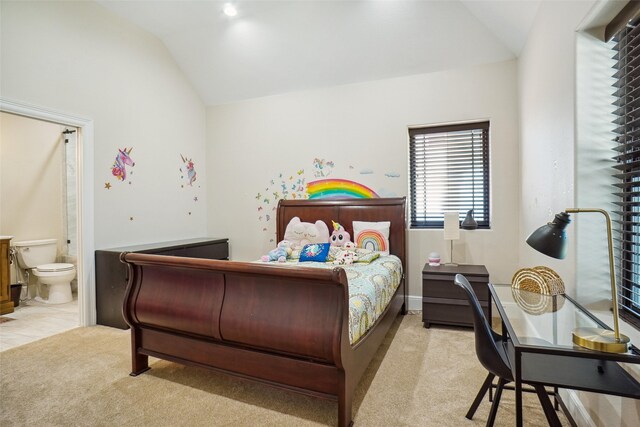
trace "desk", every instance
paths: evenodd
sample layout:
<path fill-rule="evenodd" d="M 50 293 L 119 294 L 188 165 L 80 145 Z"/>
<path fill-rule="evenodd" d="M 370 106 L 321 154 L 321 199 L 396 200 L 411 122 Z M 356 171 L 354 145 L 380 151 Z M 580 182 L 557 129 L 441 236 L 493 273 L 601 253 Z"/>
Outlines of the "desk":
<path fill-rule="evenodd" d="M 538 384 L 640 399 L 640 384 L 627 370 L 630 364 L 640 364 L 640 354 L 633 351 L 621 354 L 598 352 L 576 346 L 572 342 L 572 330 L 577 327 L 608 327 L 570 297 L 564 295 L 550 296 L 512 289 L 510 285 L 489 285 L 490 296 L 499 314 L 502 326 L 502 333 L 507 342 L 507 351 L 515 382 L 516 399 L 516 426 L 522 426 L 522 383 Z M 490 319 L 493 304 L 490 304 Z"/>

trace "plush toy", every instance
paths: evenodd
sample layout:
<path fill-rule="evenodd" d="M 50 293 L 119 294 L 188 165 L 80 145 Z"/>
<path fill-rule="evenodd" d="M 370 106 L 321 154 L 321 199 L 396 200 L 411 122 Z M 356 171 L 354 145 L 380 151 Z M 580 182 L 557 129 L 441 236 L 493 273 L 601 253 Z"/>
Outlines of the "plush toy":
<path fill-rule="evenodd" d="M 350 265 L 358 261 L 359 257 L 355 244 L 352 242 L 346 242 L 342 248 L 337 253 L 333 262 L 334 265 Z"/>
<path fill-rule="evenodd" d="M 329 242 L 329 231 L 327 225 L 321 220 L 319 220 L 314 223 L 301 222 L 300 217 L 293 217 L 290 221 L 285 230 L 284 239 L 290 242 L 292 251 L 301 250 L 306 244 L 315 243 L 325 243 Z"/>
<path fill-rule="evenodd" d="M 263 255 L 260 259 L 264 262 L 275 261 L 281 262 L 285 262 L 287 258 L 292 252 L 290 241 L 284 240 L 279 242 L 276 248 L 270 251 L 267 255 Z"/>
<path fill-rule="evenodd" d="M 343 226 L 336 222 L 332 220 L 334 230 L 330 237 L 330 242 L 331 246 L 338 247 L 342 247 L 348 242 L 350 242 L 350 234 L 345 230 Z"/>

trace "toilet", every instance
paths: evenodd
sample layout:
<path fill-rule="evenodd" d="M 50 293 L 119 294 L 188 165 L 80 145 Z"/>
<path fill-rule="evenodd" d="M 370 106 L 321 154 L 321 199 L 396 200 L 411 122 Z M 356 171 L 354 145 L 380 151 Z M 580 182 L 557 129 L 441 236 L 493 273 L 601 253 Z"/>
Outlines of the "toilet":
<path fill-rule="evenodd" d="M 49 295 L 48 299 L 39 299 L 45 303 L 54 304 L 60 304 L 72 301 L 71 282 L 75 277 L 76 273 L 76 269 L 74 265 L 69 263 L 55 263 L 57 251 L 57 239 L 45 239 L 41 240 L 19 241 L 13 242 L 17 255 L 18 264 L 21 268 L 29 270 L 33 275 L 37 277 L 40 284 L 49 286 Z"/>

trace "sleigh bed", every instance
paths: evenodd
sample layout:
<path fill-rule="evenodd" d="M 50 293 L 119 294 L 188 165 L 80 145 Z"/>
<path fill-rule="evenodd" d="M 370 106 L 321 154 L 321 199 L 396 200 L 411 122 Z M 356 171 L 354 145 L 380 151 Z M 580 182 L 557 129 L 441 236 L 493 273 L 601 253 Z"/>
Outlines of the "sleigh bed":
<path fill-rule="evenodd" d="M 148 355 L 184 364 L 205 367 L 317 397 L 338 400 L 338 425 L 349 426 L 352 419 L 352 397 L 355 388 L 399 312 L 406 312 L 406 207 L 404 198 L 364 199 L 280 201 L 277 211 L 277 240 L 282 240 L 286 226 L 295 215 L 305 222 L 314 222 L 319 219 L 330 225 L 333 219 L 352 232 L 352 221 L 390 221 L 389 244 L 390 253 L 399 259 L 402 266 L 399 283 L 389 302 L 372 325 L 352 344 L 349 337 L 349 290 L 346 271 L 342 268 L 310 268 L 285 265 L 199 259 L 128 253 L 120 255 L 129 268 L 129 280 L 123 307 L 124 318 L 131 327 L 132 375 L 137 375 L 149 369 Z"/>

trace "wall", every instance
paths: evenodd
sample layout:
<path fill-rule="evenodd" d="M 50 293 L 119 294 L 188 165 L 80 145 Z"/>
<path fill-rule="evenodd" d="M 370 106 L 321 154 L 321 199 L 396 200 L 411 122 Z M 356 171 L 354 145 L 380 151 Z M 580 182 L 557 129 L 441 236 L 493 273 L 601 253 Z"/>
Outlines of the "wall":
<path fill-rule="evenodd" d="M 23 2 L 1 1 L 0 97 L 94 120 L 94 160 L 95 182 L 91 183 L 95 196 L 95 247 L 100 248 L 201 236 L 206 233 L 205 109 L 201 101 L 167 50 L 160 41 L 109 12 L 94 2 Z M 132 149 L 130 155 L 136 165 L 127 168 L 127 179 L 120 182 L 111 170 L 119 149 Z M 181 155 L 194 161 L 198 179 L 190 186 Z"/>
<path fill-rule="evenodd" d="M 511 61 L 476 67 L 262 98 L 239 103 L 207 108 L 207 167 L 209 174 L 209 235 L 230 237 L 232 259 L 255 260 L 275 245 L 274 207 L 276 191 L 280 197 L 283 183 L 290 191 L 293 182 L 304 179 L 305 183 L 322 178 L 349 179 L 366 185 L 382 195 L 407 196 L 408 180 L 408 126 L 483 119 L 491 119 L 492 230 L 462 231 L 454 256 L 458 262 L 486 264 L 493 280 L 504 282 L 510 279 L 517 266 L 516 248 L 518 205 L 516 62 Z M 412 230 L 409 234 L 409 292 L 419 304 L 421 293 L 421 271 L 430 251 L 449 253 L 440 230 Z M 328 177 L 316 177 L 315 158 L 334 162 L 334 167 L 325 166 L 321 171 Z"/>
<path fill-rule="evenodd" d="M 565 261 L 555 260 L 538 253 L 524 243 L 531 232 L 552 219 L 554 215 L 575 203 L 574 123 L 575 75 L 575 29 L 594 2 L 542 2 L 519 61 L 520 139 L 521 209 L 520 234 L 518 241 L 520 246 L 520 261 L 524 266 L 546 265 L 558 271 L 567 284 L 569 293 L 574 293 L 575 273 L 575 243 L 573 227 L 569 227 L 567 231 L 571 243 Z"/>
<path fill-rule="evenodd" d="M 601 219 L 584 214 L 572 216 L 574 222 L 567 230 L 572 243 L 566 260 L 558 261 L 536 253 L 524 243 L 528 234 L 564 208 L 586 204 L 607 209 L 610 198 L 600 181 L 608 165 L 595 161 L 594 155 L 602 146 L 602 137 L 606 138 L 602 115 L 594 122 L 593 109 L 595 104 L 600 105 L 603 81 L 593 77 L 599 72 L 607 72 L 605 63 L 595 64 L 602 55 L 602 47 L 595 47 L 593 38 L 587 34 L 576 35 L 576 29 L 585 26 L 584 21 L 593 15 L 594 2 L 542 2 L 524 50 L 519 60 L 519 71 L 521 194 L 520 260 L 523 265 L 544 264 L 557 270 L 564 279 L 568 291 L 581 301 L 591 304 L 606 302 L 608 279 L 606 263 L 593 261 L 606 252 L 606 241 L 602 235 L 596 236 L 592 233 L 605 229 Z M 562 395 L 578 425 L 617 426 L 635 426 L 640 412 L 640 403 L 629 399 L 586 393 L 564 392 Z M 611 324 L 611 318 L 602 317 L 604 321 Z"/>
<path fill-rule="evenodd" d="M 58 254 L 63 248 L 66 237 L 65 222 L 64 172 L 65 174 L 63 126 L 0 112 L 0 174 L 2 174 L 0 190 L 0 234 L 14 236 L 12 241 L 54 238 L 58 240 Z"/>

